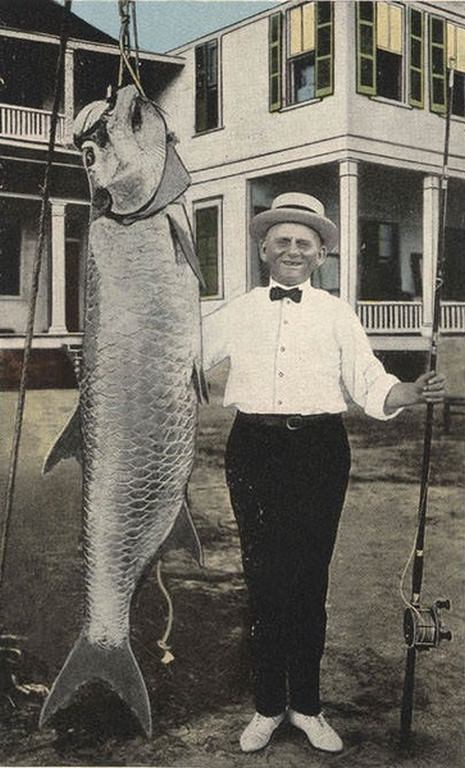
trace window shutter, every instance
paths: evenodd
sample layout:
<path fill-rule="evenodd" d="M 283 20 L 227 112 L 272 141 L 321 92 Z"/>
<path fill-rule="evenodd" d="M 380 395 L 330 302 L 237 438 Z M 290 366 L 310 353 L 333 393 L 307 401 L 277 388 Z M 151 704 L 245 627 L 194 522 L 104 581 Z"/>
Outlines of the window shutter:
<path fill-rule="evenodd" d="M 410 8 L 409 15 L 409 103 L 412 107 L 424 108 L 424 17 L 423 12 Z"/>
<path fill-rule="evenodd" d="M 375 27 L 375 4 L 371 2 L 357 2 L 357 92 L 368 95 L 376 95 L 376 50 Z"/>
<path fill-rule="evenodd" d="M 316 15 L 316 50 L 315 54 L 316 70 L 316 97 L 323 97 L 332 94 L 334 90 L 333 36 L 333 2 L 317 2 Z"/>
<path fill-rule="evenodd" d="M 197 133 L 207 129 L 207 53 L 205 44 L 195 48 L 195 67 L 196 89 L 195 114 L 195 129 Z"/>
<path fill-rule="evenodd" d="M 278 111 L 282 105 L 282 17 L 281 13 L 271 14 L 269 21 L 269 111 Z"/>
<path fill-rule="evenodd" d="M 446 58 L 445 35 L 445 24 L 444 20 L 436 17 L 430 17 L 429 33 L 430 67 L 430 108 L 432 112 L 442 113 L 446 113 Z"/>

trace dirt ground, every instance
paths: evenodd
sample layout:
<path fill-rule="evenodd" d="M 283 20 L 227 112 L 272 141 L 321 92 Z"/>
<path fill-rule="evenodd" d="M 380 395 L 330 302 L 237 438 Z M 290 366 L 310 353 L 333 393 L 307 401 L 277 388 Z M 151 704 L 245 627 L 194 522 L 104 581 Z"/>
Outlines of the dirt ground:
<path fill-rule="evenodd" d="M 324 710 L 345 741 L 345 751 L 333 756 L 313 751 L 302 733 L 284 724 L 265 751 L 252 755 L 241 754 L 237 738 L 253 711 L 245 627 L 247 610 L 237 537 L 223 478 L 223 449 L 232 414 L 219 406 L 219 386 L 213 383 L 213 404 L 202 410 L 197 459 L 190 490 L 192 508 L 206 552 L 206 567 L 201 571 L 180 553 L 168 556 L 164 573 L 176 607 L 171 641 L 176 661 L 163 666 L 157 642 L 165 630 L 166 606 L 152 575 L 138 593 L 132 616 L 132 643 L 150 692 L 154 724 L 153 738 L 146 740 L 117 698 L 97 685 L 83 691 L 74 705 L 39 732 L 40 697 L 17 697 L 14 707 L 5 696 L 0 702 L 0 764 L 49 766 L 132 765 L 178 768 L 296 768 L 341 765 L 345 768 L 457 768 L 464 764 L 464 630 L 463 465 L 463 421 L 458 416 L 446 436 L 437 413 L 428 518 L 424 601 L 428 606 L 438 596 L 452 599 L 452 610 L 446 618 L 455 638 L 434 651 L 418 654 L 413 737 L 408 749 L 401 750 L 398 737 L 399 715 L 405 653 L 402 632 L 403 606 L 399 591 L 400 577 L 414 540 L 422 437 L 422 413 L 407 411 L 389 423 L 374 422 L 355 412 L 346 417 L 353 453 L 352 477 L 332 567 L 327 644 L 323 673 Z M 2 601 L 2 631 L 19 635 L 25 659 L 19 673 L 24 680 L 51 684 L 79 632 L 81 620 L 80 470 L 73 460 L 64 462 L 45 478 L 40 477 L 41 462 L 77 400 L 74 390 L 29 392 Z M 13 392 L 1 394 L 1 481 L 5 481 L 16 397 Z"/>

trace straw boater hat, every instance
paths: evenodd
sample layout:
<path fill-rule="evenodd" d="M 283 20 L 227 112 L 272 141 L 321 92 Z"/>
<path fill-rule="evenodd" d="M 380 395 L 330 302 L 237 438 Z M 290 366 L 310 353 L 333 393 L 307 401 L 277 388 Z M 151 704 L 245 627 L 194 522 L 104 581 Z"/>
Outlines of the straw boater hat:
<path fill-rule="evenodd" d="M 334 223 L 325 216 L 325 210 L 323 204 L 315 197 L 301 193 L 284 193 L 274 199 L 270 209 L 256 215 L 251 221 L 250 230 L 251 235 L 259 241 L 264 238 L 269 228 L 280 223 L 294 222 L 308 226 L 319 234 L 326 247 L 330 250 L 335 246 L 338 240 L 338 231 Z"/>

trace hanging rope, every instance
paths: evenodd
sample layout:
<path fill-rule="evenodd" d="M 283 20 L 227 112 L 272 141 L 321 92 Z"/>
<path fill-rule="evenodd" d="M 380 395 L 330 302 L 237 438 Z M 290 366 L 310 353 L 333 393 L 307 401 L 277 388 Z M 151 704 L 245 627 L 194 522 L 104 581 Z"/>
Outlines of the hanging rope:
<path fill-rule="evenodd" d="M 42 198 L 39 222 L 39 230 L 32 270 L 31 290 L 26 327 L 23 357 L 14 427 L 12 448 L 10 458 L 2 532 L 0 544 L 0 590 L 3 584 L 5 568 L 6 553 L 16 479 L 19 450 L 24 413 L 28 369 L 31 353 L 37 300 L 45 237 L 46 223 L 50 193 L 50 177 L 53 159 L 58 121 L 58 115 L 62 84 L 62 76 L 65 52 L 68 35 L 68 24 L 72 0 L 65 0 L 63 10 L 62 23 L 58 56 L 56 64 L 54 94 L 47 155 L 42 192 Z"/>
<path fill-rule="evenodd" d="M 118 78 L 118 88 L 123 87 L 125 68 L 139 92 L 144 98 L 147 98 L 142 85 L 140 77 L 140 68 L 135 4 L 134 0 L 118 0 L 118 5 L 120 17 L 120 31 L 119 40 L 120 56 Z M 132 48 L 130 36 L 131 17 L 130 8 L 132 13 L 132 23 L 134 35 L 134 45 Z M 131 56 L 134 53 L 136 65 L 135 69 L 131 61 Z"/>

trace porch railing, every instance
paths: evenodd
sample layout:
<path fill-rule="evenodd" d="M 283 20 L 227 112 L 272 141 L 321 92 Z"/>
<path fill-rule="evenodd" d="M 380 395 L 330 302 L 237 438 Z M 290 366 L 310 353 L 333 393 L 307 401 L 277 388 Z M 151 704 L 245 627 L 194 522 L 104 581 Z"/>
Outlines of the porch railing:
<path fill-rule="evenodd" d="M 465 302 L 444 301 L 441 305 L 441 318 L 440 322 L 442 331 L 450 333 L 459 332 L 465 333 Z"/>
<path fill-rule="evenodd" d="M 50 111 L 15 105 L 0 104 L 0 136 L 15 139 L 19 139 L 38 142 L 47 142 L 49 137 L 51 117 Z M 64 115 L 60 114 L 58 118 L 56 141 L 60 144 L 64 144 Z"/>
<path fill-rule="evenodd" d="M 417 334 L 421 332 L 423 311 L 421 302 L 373 301 L 357 301 L 357 310 L 360 320 L 366 331 L 373 334 Z M 440 330 L 445 333 L 465 333 L 465 302 L 450 301 L 441 303 Z"/>
<path fill-rule="evenodd" d="M 357 309 L 360 320 L 366 331 L 370 333 L 419 333 L 421 328 L 422 318 L 422 306 L 421 302 L 373 301 L 358 301 L 357 305 Z"/>

